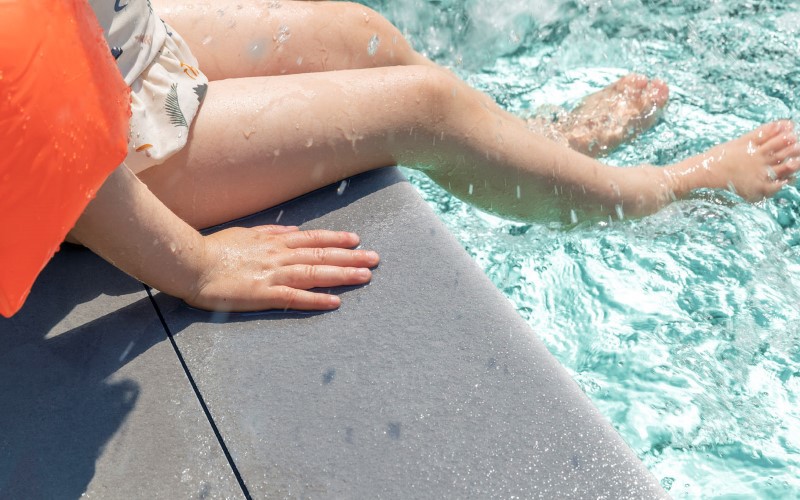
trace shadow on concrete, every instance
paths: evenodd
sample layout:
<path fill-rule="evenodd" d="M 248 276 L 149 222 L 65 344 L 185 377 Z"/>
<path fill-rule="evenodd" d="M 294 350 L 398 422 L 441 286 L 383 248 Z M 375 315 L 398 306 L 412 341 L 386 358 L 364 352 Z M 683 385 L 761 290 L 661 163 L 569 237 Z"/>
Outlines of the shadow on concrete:
<path fill-rule="evenodd" d="M 118 431 L 138 400 L 139 386 L 131 380 L 110 378 L 121 367 L 166 337 L 149 299 L 138 282 L 120 273 L 85 249 L 70 247 L 61 251 L 42 273 L 22 310 L 10 319 L 0 319 L 0 430 L 0 498 L 79 498 L 94 475 L 96 462 L 108 440 Z"/>
<path fill-rule="evenodd" d="M 0 462 L 0 498 L 77 498 L 83 494 L 94 477 L 98 459 L 113 436 L 120 433 L 143 391 L 139 384 L 117 373 L 122 367 L 166 338 L 166 332 L 141 284 L 120 272 L 84 248 L 66 244 L 39 277 L 23 309 L 11 319 L 0 318 Z M 236 225 L 246 227 L 265 224 L 300 225 L 342 208 L 381 189 L 404 180 L 394 168 L 384 170 L 346 180 L 266 211 L 206 230 L 210 232 Z M 268 319 L 307 318 L 321 313 L 273 312 L 246 314 L 219 314 L 193 309 L 176 299 L 162 296 L 173 310 L 181 310 L 171 327 L 176 334 L 194 323 L 235 323 Z M 354 219 L 349 225 L 329 229 L 353 230 L 359 226 Z M 342 294 L 359 287 L 342 287 L 331 291 Z"/>

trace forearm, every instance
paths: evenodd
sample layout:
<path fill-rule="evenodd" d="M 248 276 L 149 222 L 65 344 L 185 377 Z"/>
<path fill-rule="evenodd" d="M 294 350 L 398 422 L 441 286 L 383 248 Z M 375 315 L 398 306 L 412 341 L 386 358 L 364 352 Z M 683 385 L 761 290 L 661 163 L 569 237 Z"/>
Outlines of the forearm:
<path fill-rule="evenodd" d="M 77 222 L 70 234 L 84 245 L 130 275 L 169 294 L 182 298 L 191 297 L 196 291 L 203 277 L 205 244 L 202 236 L 168 209 L 126 166 L 122 165 L 111 174 Z"/>

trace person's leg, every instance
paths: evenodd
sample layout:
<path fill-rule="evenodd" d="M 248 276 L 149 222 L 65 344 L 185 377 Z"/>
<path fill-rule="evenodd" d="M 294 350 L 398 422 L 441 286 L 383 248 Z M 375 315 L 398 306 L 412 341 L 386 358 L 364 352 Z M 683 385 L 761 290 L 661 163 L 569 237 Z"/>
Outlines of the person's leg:
<path fill-rule="evenodd" d="M 212 80 L 242 77 L 265 76 L 401 65 L 435 65 L 431 61 L 414 50 L 398 29 L 378 13 L 360 4 L 344 2 L 225 0 L 154 0 L 154 5 L 158 13 L 186 40 L 204 73 Z M 531 129 L 578 151 L 594 157 L 600 156 L 653 125 L 667 101 L 669 91 L 663 81 L 648 79 L 640 75 L 628 75 L 600 91 L 589 96 L 574 110 L 567 112 L 556 123 L 530 120 Z"/>
<path fill-rule="evenodd" d="M 249 0 L 154 0 L 153 5 L 157 13 L 184 38 L 210 80 L 243 77 L 279 75 L 412 64 L 433 65 L 431 61 L 412 49 L 399 30 L 383 17 L 368 7 L 350 2 L 325 2 L 278 0 L 269 1 Z"/>
<path fill-rule="evenodd" d="M 752 199 L 771 194 L 781 187 L 779 182 L 796 171 L 799 152 L 794 135 L 786 125 L 771 125 L 710 152 L 665 169 L 650 167 L 624 169 L 607 166 L 529 131 L 524 121 L 498 108 L 488 97 L 474 90 L 448 72 L 430 66 L 399 66 L 382 68 L 212 82 L 185 149 L 165 163 L 146 170 L 139 175 L 165 204 L 195 227 L 208 226 L 261 210 L 357 173 L 396 163 L 423 168 L 433 179 L 459 197 L 491 211 L 522 219 L 568 219 L 572 209 L 613 213 L 617 204 L 629 215 L 653 212 L 668 202 L 672 190 L 679 197 L 700 186 L 725 188 L 731 182 L 739 192 Z"/>
<path fill-rule="evenodd" d="M 557 142 L 589 156 L 598 157 L 606 154 L 624 142 L 630 140 L 641 132 L 650 128 L 655 124 L 667 103 L 669 91 L 665 83 L 657 79 L 649 80 L 642 75 L 629 74 L 600 91 L 592 94 L 583 99 L 579 105 L 570 111 L 557 107 L 545 107 L 544 112 L 528 120 L 529 128 L 533 131 L 540 133 Z"/>

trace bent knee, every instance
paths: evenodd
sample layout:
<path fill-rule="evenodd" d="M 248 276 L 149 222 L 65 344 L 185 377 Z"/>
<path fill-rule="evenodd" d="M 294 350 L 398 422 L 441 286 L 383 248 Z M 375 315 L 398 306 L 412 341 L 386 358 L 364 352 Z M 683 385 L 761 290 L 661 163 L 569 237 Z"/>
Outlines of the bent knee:
<path fill-rule="evenodd" d="M 457 107 L 459 80 L 450 72 L 442 68 L 425 66 L 414 66 L 414 85 L 413 94 L 415 103 L 425 109 L 425 115 L 428 119 L 427 124 L 436 128 L 451 117 Z"/>

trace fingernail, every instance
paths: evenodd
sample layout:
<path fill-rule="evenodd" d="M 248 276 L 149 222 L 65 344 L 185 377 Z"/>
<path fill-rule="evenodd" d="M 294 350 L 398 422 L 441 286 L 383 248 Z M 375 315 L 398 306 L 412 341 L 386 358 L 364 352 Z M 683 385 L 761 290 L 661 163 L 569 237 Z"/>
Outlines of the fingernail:
<path fill-rule="evenodd" d="M 337 307 L 340 305 L 341 301 L 339 297 L 334 295 L 329 295 L 328 300 L 329 304 L 333 307 Z"/>
<path fill-rule="evenodd" d="M 368 259 L 373 260 L 377 260 L 379 259 L 379 255 L 374 251 L 367 251 L 365 255 Z"/>
<path fill-rule="evenodd" d="M 356 277 L 360 278 L 361 279 L 366 279 L 370 278 L 371 274 L 371 270 L 363 268 L 359 268 L 356 272 Z"/>

